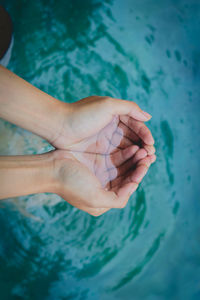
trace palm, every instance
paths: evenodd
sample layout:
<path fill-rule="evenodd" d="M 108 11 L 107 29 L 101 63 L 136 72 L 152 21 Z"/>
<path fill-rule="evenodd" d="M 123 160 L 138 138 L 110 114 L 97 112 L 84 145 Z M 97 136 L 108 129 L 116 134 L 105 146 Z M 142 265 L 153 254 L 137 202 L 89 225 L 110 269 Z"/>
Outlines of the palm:
<path fill-rule="evenodd" d="M 147 151 L 142 148 L 144 147 L 148 148 L 144 141 L 148 129 L 145 130 L 141 130 L 141 123 L 133 120 L 132 118 L 125 116 L 121 117 L 116 115 L 109 124 L 90 137 L 84 139 L 80 142 L 74 144 L 67 149 L 74 157 L 76 159 L 89 169 L 99 180 L 103 188 L 117 193 L 121 187 L 133 180 L 134 175 L 135 177 L 135 182 L 139 181 L 140 174 L 138 172 L 137 168 L 138 162 L 146 156 L 147 156 Z M 142 127 L 144 129 L 144 124 Z"/>

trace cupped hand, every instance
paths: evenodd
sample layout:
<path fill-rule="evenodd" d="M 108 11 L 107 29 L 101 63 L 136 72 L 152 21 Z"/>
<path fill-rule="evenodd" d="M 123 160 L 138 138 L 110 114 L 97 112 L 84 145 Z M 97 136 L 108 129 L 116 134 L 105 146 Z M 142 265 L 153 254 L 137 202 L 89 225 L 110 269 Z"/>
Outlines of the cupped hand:
<path fill-rule="evenodd" d="M 97 134 L 113 120 L 113 117 L 118 117 L 121 123 L 127 126 L 132 131 L 131 138 L 135 139 L 133 141 L 142 142 L 143 147 L 147 147 L 148 154 L 152 154 L 152 148 L 146 145 L 153 145 L 154 141 L 150 131 L 143 122 L 150 120 L 151 116 L 147 113 L 141 110 L 137 104 L 131 101 L 123 100 L 109 97 L 91 96 L 70 104 L 65 103 L 63 107 L 63 113 L 61 119 L 58 123 L 57 134 L 50 143 L 57 149 L 68 149 L 68 147 L 85 140 L 85 139 Z"/>
<path fill-rule="evenodd" d="M 94 216 L 98 216 L 113 208 L 122 208 L 126 205 L 131 194 L 137 189 L 138 185 L 147 172 L 149 167 L 155 160 L 155 155 L 148 156 L 140 150 L 136 151 L 131 150 L 132 154 L 131 159 L 126 159 L 124 156 L 124 164 L 128 166 L 119 168 L 119 173 L 112 182 L 112 187 L 104 188 L 97 175 L 90 169 L 84 161 L 84 163 L 77 159 L 71 152 L 63 150 L 58 150 L 54 151 L 54 172 L 57 183 L 55 192 L 72 205 Z M 109 186 L 110 182 L 108 180 L 107 185 Z M 128 155 L 129 150 L 127 152 Z"/>
<path fill-rule="evenodd" d="M 56 147 L 67 151 L 59 150 L 55 151 L 57 165 L 59 165 L 59 180 L 62 184 L 60 185 L 59 194 L 71 204 L 94 215 L 99 215 L 113 207 L 125 207 L 130 195 L 135 191 L 148 169 L 151 163 L 155 161 L 155 155 L 154 140 L 150 131 L 143 122 L 150 119 L 150 115 L 144 112 L 133 102 L 105 97 L 92 96 L 81 100 L 70 105 L 66 112 L 62 127 L 57 137 L 52 143 Z"/>
<path fill-rule="evenodd" d="M 147 128 L 144 124 L 125 116 L 120 117 L 115 115 L 109 124 L 90 137 L 86 138 L 79 142 L 67 147 L 67 149 L 76 159 L 87 167 L 98 179 L 103 187 L 107 190 L 118 191 L 125 181 L 125 179 L 135 168 L 137 163 L 148 155 L 153 155 L 156 149 L 151 145 L 146 145 L 144 141 L 147 136 L 147 140 L 152 137 Z M 143 128 L 145 130 L 140 130 L 139 128 Z M 130 128 L 134 128 L 134 130 Z"/>

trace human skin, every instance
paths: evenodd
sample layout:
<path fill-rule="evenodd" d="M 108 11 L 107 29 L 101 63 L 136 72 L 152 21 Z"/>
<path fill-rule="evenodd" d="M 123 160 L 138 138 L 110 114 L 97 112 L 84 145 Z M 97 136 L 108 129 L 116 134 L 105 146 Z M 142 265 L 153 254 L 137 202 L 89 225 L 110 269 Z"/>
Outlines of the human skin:
<path fill-rule="evenodd" d="M 142 111 L 137 104 L 133 102 L 109 97 L 93 96 L 88 97 L 74 103 L 65 103 L 54 98 L 38 89 L 12 72 L 0 65 L 0 117 L 40 136 L 48 141 L 56 148 L 60 149 L 64 149 L 91 136 L 96 133 L 108 124 L 112 120 L 115 115 L 127 117 L 127 123 L 133 119 L 141 122 L 136 126 L 130 126 L 133 131 L 137 130 L 145 145 L 153 145 L 154 141 L 150 131 L 143 122 L 147 121 L 152 117 L 147 113 Z M 150 147 L 149 155 L 154 150 Z"/>
<path fill-rule="evenodd" d="M 108 97 L 90 96 L 72 104 L 64 103 L 50 96 L 36 88 L 6 69 L 0 66 L 0 117 L 1 117 L 38 135 L 49 141 L 54 147 L 60 149 L 49 154 L 52 159 L 56 176 L 52 176 L 55 180 L 52 186 L 56 186 L 49 192 L 56 192 L 71 204 L 92 214 L 98 215 L 113 207 L 124 207 L 131 193 L 135 191 L 139 183 L 147 171 L 151 163 L 155 161 L 155 150 L 153 137 L 144 122 L 150 119 L 150 115 L 144 112 L 133 102 Z M 101 171 L 97 174 L 93 171 L 96 166 Z M 108 167 L 107 162 L 108 160 L 112 165 Z M 16 166 L 18 161 L 16 156 Z"/>
<path fill-rule="evenodd" d="M 56 150 L 40 155 L 16 156 L 0 156 L 0 199 L 2 199 L 38 193 L 56 193 L 72 205 L 94 216 L 98 216 L 104 213 L 111 208 L 123 208 L 126 204 L 131 193 L 135 190 L 147 171 L 151 163 L 155 160 L 155 156 L 149 156 L 135 162 L 135 169 L 129 175 L 122 178 L 130 185 L 125 195 L 120 186 L 113 191 L 107 191 L 103 189 L 97 177 L 83 164 L 78 161 L 68 151 L 60 150 Z"/>

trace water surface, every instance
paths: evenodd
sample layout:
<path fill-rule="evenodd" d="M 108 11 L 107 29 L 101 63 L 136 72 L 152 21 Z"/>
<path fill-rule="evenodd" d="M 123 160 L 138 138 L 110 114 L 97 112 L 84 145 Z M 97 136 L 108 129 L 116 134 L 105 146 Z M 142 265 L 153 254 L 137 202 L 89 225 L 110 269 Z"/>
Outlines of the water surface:
<path fill-rule="evenodd" d="M 2 299 L 83 299 L 108 300 L 121 299 L 125 300 L 186 299 L 200 299 L 200 244 L 199 159 L 199 148 L 200 50 L 200 3 L 195 0 L 174 0 L 158 1 L 152 0 L 102 1 L 82 0 L 68 1 L 19 1 L 3 0 L 2 2 L 12 17 L 14 24 L 14 46 L 9 68 L 39 88 L 63 101 L 71 102 L 93 94 L 110 96 L 132 100 L 151 113 L 153 117 L 149 125 L 155 138 L 157 150 L 157 162 L 151 168 L 137 192 L 130 200 L 126 208 L 121 210 L 112 210 L 99 218 L 95 218 L 72 207 L 55 195 L 48 194 L 32 195 L 1 202 L 0 219 L 0 287 Z M 40 153 L 53 149 L 47 142 L 32 134 L 1 120 L 0 125 L 0 154 L 31 154 Z"/>

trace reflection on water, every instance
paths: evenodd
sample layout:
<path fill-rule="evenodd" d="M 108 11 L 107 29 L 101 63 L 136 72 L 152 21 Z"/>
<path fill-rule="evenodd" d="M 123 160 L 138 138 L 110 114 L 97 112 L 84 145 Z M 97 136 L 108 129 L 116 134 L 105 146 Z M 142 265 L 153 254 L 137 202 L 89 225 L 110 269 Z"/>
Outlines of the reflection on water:
<path fill-rule="evenodd" d="M 0 246 L 0 285 L 3 299 L 19 298 L 28 299 L 43 299 L 97 299 L 101 300 L 126 299 L 161 299 L 199 299 L 195 282 L 199 282 L 198 273 L 197 231 L 194 220 L 198 218 L 198 203 L 193 199 L 198 199 L 199 190 L 197 163 L 199 136 L 198 128 L 199 90 L 198 86 L 199 66 L 199 27 L 197 23 L 199 6 L 195 0 L 186 0 L 158 2 L 152 1 L 105 1 L 90 0 L 62 1 L 34 1 L 27 3 L 21 0 L 14 1 L 3 1 L 14 21 L 15 41 L 12 58 L 9 68 L 43 90 L 64 101 L 69 102 L 94 94 L 110 96 L 134 100 L 153 115 L 150 126 L 155 137 L 158 159 L 139 189 L 130 200 L 126 208 L 121 210 L 112 210 L 98 218 L 94 218 L 72 207 L 55 195 L 48 194 L 34 195 L 12 199 L 1 204 L 4 208 L 0 210 L 1 241 Z M 110 181 L 116 180 L 118 173 L 116 164 L 123 149 L 129 145 L 130 141 L 141 147 L 141 141 L 137 140 L 123 123 L 114 118 L 108 128 L 97 137 L 90 138 L 87 142 L 78 146 L 82 149 L 70 149 L 75 157 L 86 164 L 98 176 L 103 186 L 110 188 Z M 47 142 L 23 130 L 1 120 L 0 143 L 1 154 L 29 154 L 48 151 L 52 148 Z M 193 247 L 185 247 L 193 237 Z M 187 292 L 181 288 L 191 282 Z M 193 264 L 187 267 L 192 260 Z"/>

